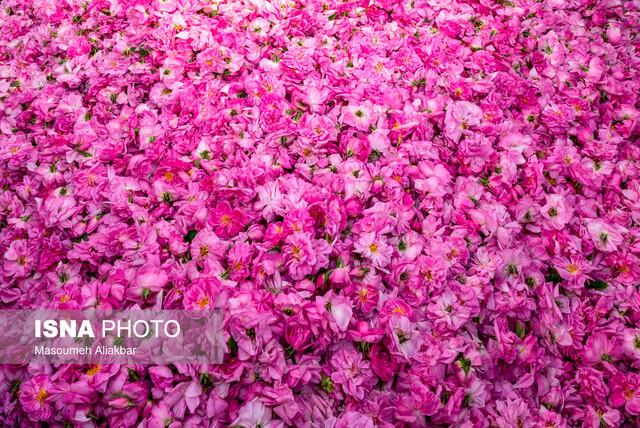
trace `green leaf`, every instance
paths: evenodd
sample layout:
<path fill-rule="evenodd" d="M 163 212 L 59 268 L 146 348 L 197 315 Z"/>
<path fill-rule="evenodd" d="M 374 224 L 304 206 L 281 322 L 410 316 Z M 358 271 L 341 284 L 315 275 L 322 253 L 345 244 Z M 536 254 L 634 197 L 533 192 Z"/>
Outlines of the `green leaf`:
<path fill-rule="evenodd" d="M 322 374 L 321 377 L 320 387 L 328 393 L 330 393 L 334 391 L 334 386 L 333 382 L 331 378 Z"/>
<path fill-rule="evenodd" d="M 137 48 L 137 51 L 143 61 L 147 56 L 149 56 L 151 52 L 146 47 L 142 46 L 141 46 Z"/>
<path fill-rule="evenodd" d="M 92 157 L 92 154 L 89 152 L 79 149 L 77 149 L 78 154 L 79 154 L 84 157 L 88 157 L 86 158 Z"/>
<path fill-rule="evenodd" d="M 134 369 L 128 368 L 128 376 L 130 381 L 134 382 L 138 380 L 139 380 L 139 378 L 138 374 Z"/>
<path fill-rule="evenodd" d="M 465 375 L 468 375 L 471 368 L 471 360 L 466 358 L 462 356 L 458 358 L 457 362 L 461 369 L 464 371 Z"/>
<path fill-rule="evenodd" d="M 187 231 L 187 234 L 185 234 L 184 239 L 187 242 L 191 243 L 194 239 L 198 232 L 198 231 L 195 230 L 194 229 Z"/>
<path fill-rule="evenodd" d="M 407 249 L 407 245 L 405 241 L 402 238 L 398 243 L 398 247 L 399 251 L 403 251 Z"/>
<path fill-rule="evenodd" d="M 524 338 L 526 334 L 526 325 L 520 321 L 517 321 L 515 325 L 515 332 L 520 339 L 524 339 Z"/>
<path fill-rule="evenodd" d="M 357 342 L 357 347 L 360 352 L 364 355 L 367 356 L 370 350 L 370 343 L 366 342 Z"/>
<path fill-rule="evenodd" d="M 12 396 L 17 396 L 18 392 L 19 392 L 21 383 L 20 380 L 14 380 L 12 383 L 10 388 L 9 391 Z"/>
<path fill-rule="evenodd" d="M 558 284 L 558 283 L 562 282 L 562 278 L 559 274 L 557 270 L 554 268 L 550 268 L 545 276 L 545 280 L 548 282 L 552 282 L 554 284 Z"/>
<path fill-rule="evenodd" d="M 72 238 L 72 242 L 77 242 L 75 243 L 82 241 L 88 241 L 89 236 L 86 232 L 84 233 L 78 237 Z"/>
<path fill-rule="evenodd" d="M 236 358 L 238 351 L 238 345 L 234 338 L 231 335 L 227 343 L 228 350 L 232 357 Z"/>
<path fill-rule="evenodd" d="M 209 390 L 212 386 L 213 388 L 213 383 L 209 374 L 207 373 L 201 373 L 199 377 L 199 379 L 200 385 L 204 388 L 202 389 Z"/>
<path fill-rule="evenodd" d="M 604 104 L 604 103 L 608 102 L 608 97 L 606 91 L 602 90 L 600 92 L 600 103 Z"/>
<path fill-rule="evenodd" d="M 592 280 L 586 281 L 585 286 L 585 288 L 595 290 L 602 291 L 608 288 L 608 283 L 602 280 L 596 279 L 598 280 Z"/>
<path fill-rule="evenodd" d="M 369 163 L 370 162 L 374 162 L 378 160 L 382 157 L 382 153 L 380 151 L 374 150 L 372 150 L 368 158 Z"/>
<path fill-rule="evenodd" d="M 465 408 L 471 407 L 470 406 L 471 402 L 471 398 L 472 398 L 470 394 L 466 394 L 463 399 L 462 403 L 462 407 Z"/>

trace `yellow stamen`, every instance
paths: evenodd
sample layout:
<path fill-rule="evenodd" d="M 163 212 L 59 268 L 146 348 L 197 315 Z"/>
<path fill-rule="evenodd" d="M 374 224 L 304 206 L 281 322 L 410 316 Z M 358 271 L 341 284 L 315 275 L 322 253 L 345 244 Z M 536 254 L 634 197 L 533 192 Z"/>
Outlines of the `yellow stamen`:
<path fill-rule="evenodd" d="M 230 216 L 226 214 L 223 214 L 221 217 L 221 224 L 226 227 L 231 226 L 232 222 L 232 220 Z"/>
<path fill-rule="evenodd" d="M 38 403 L 42 405 L 48 396 L 49 395 L 47 391 L 43 388 L 41 388 L 36 395 L 36 399 L 38 402 Z"/>
<path fill-rule="evenodd" d="M 91 377 L 95 375 L 100 371 L 100 366 L 98 365 L 94 365 L 96 366 L 92 366 L 89 370 L 87 370 L 86 374 Z"/>
<path fill-rule="evenodd" d="M 406 311 L 402 308 L 401 307 L 397 307 L 393 309 L 392 313 L 402 315 L 406 315 Z"/>
<path fill-rule="evenodd" d="M 292 257 L 298 261 L 300 261 L 302 257 L 302 253 L 301 249 L 297 246 L 293 246 L 292 249 Z"/>
<path fill-rule="evenodd" d="M 206 308 L 209 304 L 209 298 L 206 296 L 202 296 L 197 302 L 198 307 L 201 309 L 202 309 Z"/>
<path fill-rule="evenodd" d="M 362 303 L 366 303 L 367 299 L 368 301 L 368 296 L 369 292 L 367 289 L 363 288 L 358 291 L 358 297 L 361 302 Z"/>

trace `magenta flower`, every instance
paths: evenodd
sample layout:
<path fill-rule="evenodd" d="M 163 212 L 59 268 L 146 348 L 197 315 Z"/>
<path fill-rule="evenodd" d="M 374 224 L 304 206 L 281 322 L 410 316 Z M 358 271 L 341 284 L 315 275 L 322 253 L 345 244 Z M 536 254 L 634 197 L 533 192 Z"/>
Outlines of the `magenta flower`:
<path fill-rule="evenodd" d="M 213 278 L 200 278 L 192 282 L 191 286 L 185 291 L 183 301 L 185 310 L 206 310 L 216 308 L 219 303 L 219 296 L 220 284 L 218 280 L 212 277 Z"/>
<path fill-rule="evenodd" d="M 219 236 L 225 238 L 232 237 L 238 234 L 243 229 L 245 220 L 243 213 L 237 209 L 232 209 L 230 204 L 226 201 L 223 201 L 218 204 L 211 214 L 209 221 L 213 225 L 215 233 Z"/>
<path fill-rule="evenodd" d="M 12 242 L 4 255 L 4 261 L 3 266 L 7 275 L 14 277 L 24 277 L 31 273 L 31 271 L 36 262 L 34 257 L 33 250 L 29 248 L 26 240 L 17 240 Z"/>
<path fill-rule="evenodd" d="M 622 234 L 626 232 L 626 228 L 619 226 L 612 226 L 600 220 L 593 220 L 588 222 L 587 227 L 588 232 L 595 246 L 602 251 L 607 252 L 615 251 L 617 248 L 624 240 Z"/>
<path fill-rule="evenodd" d="M 612 405 L 618 408 L 624 406 L 625 411 L 632 415 L 640 415 L 640 376 L 636 374 L 630 373 L 625 376 L 619 374 L 613 377 L 610 382 L 611 393 L 610 397 L 610 401 Z"/>
<path fill-rule="evenodd" d="M 365 395 L 371 387 L 372 376 L 371 375 L 370 364 L 366 361 L 362 359 L 362 355 L 353 349 L 341 348 L 333 354 L 331 361 L 331 367 L 333 371 L 331 375 L 331 379 L 335 384 L 340 385 L 345 393 L 359 400 L 363 399 Z"/>
<path fill-rule="evenodd" d="M 270 422 L 272 418 L 272 413 L 270 409 L 262 404 L 259 400 L 255 399 L 246 404 L 240 409 L 238 417 L 232 424 L 235 426 L 239 426 L 255 428 L 262 427 L 267 427 L 271 426 Z"/>
<path fill-rule="evenodd" d="M 352 304 L 344 297 L 336 295 L 331 291 L 325 295 L 316 297 L 316 304 L 317 310 L 321 313 L 325 313 L 328 318 L 330 328 L 335 331 L 346 332 L 353 315 Z"/>
<path fill-rule="evenodd" d="M 46 375 L 42 374 L 35 376 L 21 384 L 19 394 L 19 400 L 30 420 L 35 421 L 45 421 L 51 418 L 54 410 L 51 396 L 52 384 L 50 378 Z"/>
<path fill-rule="evenodd" d="M 305 233 L 297 233 L 289 236 L 286 240 L 286 244 L 283 248 L 283 253 L 286 258 L 286 266 L 288 267 L 289 273 L 293 279 L 302 279 L 307 275 L 312 273 L 317 262 L 316 253 L 313 247 L 313 243 L 309 235 Z"/>
<path fill-rule="evenodd" d="M 137 297 L 148 296 L 161 290 L 168 282 L 168 277 L 164 271 L 157 265 L 149 263 L 143 266 L 138 270 L 135 282 L 134 287 L 130 289 L 130 292 Z"/>
<path fill-rule="evenodd" d="M 285 338 L 288 344 L 296 351 L 301 351 L 310 345 L 311 334 L 311 330 L 307 322 L 300 316 L 295 316 L 288 319 L 285 328 Z"/>
<path fill-rule="evenodd" d="M 156 366 L 141 357 L 135 364 L 60 364 L 53 360 L 0 366 L 0 426 L 189 428 L 226 426 L 330 428 L 349 427 L 640 427 L 639 381 L 640 353 L 640 123 L 640 1 L 478 0 L 336 1 L 66 0 L 4 0 L 0 12 L 0 312 L 44 307 L 65 310 L 178 309 L 215 312 L 219 318 L 188 334 L 214 349 L 215 364 L 175 362 Z M 167 357 L 186 346 L 178 339 L 166 345 Z M 18 353 L 20 347 L 11 343 L 4 350 Z"/>
<path fill-rule="evenodd" d="M 369 101 L 365 101 L 361 103 L 351 103 L 342 110 L 341 118 L 342 122 L 359 130 L 366 131 L 376 121 L 375 106 Z"/>
<path fill-rule="evenodd" d="M 476 104 L 466 101 L 457 101 L 446 111 L 445 122 L 445 130 L 447 137 L 456 142 L 458 142 L 463 134 L 468 132 L 467 130 L 480 124 L 482 119 L 482 111 Z"/>
<path fill-rule="evenodd" d="M 623 345 L 625 353 L 632 357 L 637 361 L 640 357 L 640 329 L 628 329 L 624 331 L 623 340 Z"/>
<path fill-rule="evenodd" d="M 369 259 L 377 267 L 383 268 L 389 264 L 393 250 L 386 242 L 385 238 L 383 236 L 379 236 L 374 232 L 370 232 L 361 236 L 355 247 L 358 252 L 363 256 Z"/>
<path fill-rule="evenodd" d="M 209 230 L 202 230 L 196 234 L 195 238 L 191 243 L 191 247 L 190 252 L 192 259 L 205 261 L 211 259 L 221 259 L 224 255 L 227 245 L 224 241 L 219 238 L 216 234 Z"/>
<path fill-rule="evenodd" d="M 551 228 L 558 229 L 562 229 L 570 219 L 572 216 L 572 211 L 570 207 L 566 202 L 563 195 L 547 195 L 547 203 L 539 209 L 541 213 L 551 227 Z"/>
<path fill-rule="evenodd" d="M 615 360 L 618 358 L 620 351 L 619 344 L 617 344 L 615 338 L 611 339 L 604 333 L 596 333 L 589 338 L 585 347 L 584 354 L 585 361 L 592 364 L 600 362 L 610 362 Z"/>

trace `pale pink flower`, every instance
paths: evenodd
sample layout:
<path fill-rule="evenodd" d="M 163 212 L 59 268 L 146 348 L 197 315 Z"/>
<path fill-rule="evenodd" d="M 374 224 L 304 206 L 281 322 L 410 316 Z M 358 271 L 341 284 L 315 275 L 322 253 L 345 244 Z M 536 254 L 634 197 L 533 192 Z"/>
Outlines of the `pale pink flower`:
<path fill-rule="evenodd" d="M 589 234 L 596 247 L 602 251 L 607 252 L 615 251 L 624 241 L 623 234 L 627 232 L 626 228 L 618 225 L 613 225 L 598 219 L 588 221 L 586 226 Z"/>
<path fill-rule="evenodd" d="M 477 126 L 481 123 L 483 115 L 481 110 L 476 104 L 466 101 L 455 101 L 447 109 L 445 117 L 445 134 L 453 141 L 457 143 L 463 134 L 472 127 Z"/>
<path fill-rule="evenodd" d="M 393 248 L 387 244 L 386 240 L 383 236 L 378 235 L 374 232 L 369 232 L 362 235 L 356 244 L 355 249 L 363 256 L 367 258 L 377 267 L 383 268 L 389 264 L 393 252 Z"/>
<path fill-rule="evenodd" d="M 346 348 L 342 348 L 333 353 L 331 360 L 331 366 L 333 370 L 331 376 L 331 380 L 336 384 L 340 385 L 345 393 L 355 398 L 360 400 L 364 398 L 366 393 L 370 390 L 371 386 L 372 375 L 369 362 L 363 359 L 361 354 L 354 349 Z"/>

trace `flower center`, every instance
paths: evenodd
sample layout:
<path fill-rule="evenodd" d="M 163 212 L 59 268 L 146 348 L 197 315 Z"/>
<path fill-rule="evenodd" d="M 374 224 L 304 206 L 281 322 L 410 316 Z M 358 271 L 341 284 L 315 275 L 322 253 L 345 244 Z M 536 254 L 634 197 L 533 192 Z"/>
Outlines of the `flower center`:
<path fill-rule="evenodd" d="M 600 240 L 603 244 L 607 244 L 608 242 L 608 234 L 604 232 L 603 231 L 600 235 Z"/>
<path fill-rule="evenodd" d="M 358 291 L 358 297 L 361 302 L 362 303 L 366 303 L 368 296 L 369 292 L 367 289 L 363 288 Z"/>
<path fill-rule="evenodd" d="M 406 311 L 403 308 L 399 307 L 395 307 L 392 312 L 392 313 L 402 315 L 406 315 Z"/>
<path fill-rule="evenodd" d="M 202 309 L 206 308 L 209 304 L 209 298 L 206 296 L 202 296 L 197 302 L 198 307 L 201 309 Z"/>
<path fill-rule="evenodd" d="M 42 405 L 48 396 L 49 395 L 47 391 L 43 388 L 42 388 L 37 392 L 36 397 L 36 399 L 38 403 Z"/>
<path fill-rule="evenodd" d="M 223 214 L 221 217 L 221 224 L 226 227 L 227 227 L 231 226 L 232 222 L 231 216 L 230 216 L 227 214 Z"/>
<path fill-rule="evenodd" d="M 635 393 L 634 389 L 630 388 L 629 389 L 625 389 L 623 393 L 624 396 L 627 401 L 632 399 L 634 397 Z"/>
<path fill-rule="evenodd" d="M 100 368 L 100 366 L 98 365 L 96 365 L 87 370 L 86 374 L 91 377 L 95 375 L 99 372 Z"/>
<path fill-rule="evenodd" d="M 302 257 L 302 250 L 297 246 L 293 246 L 292 249 L 292 257 L 298 261 L 300 261 Z"/>

